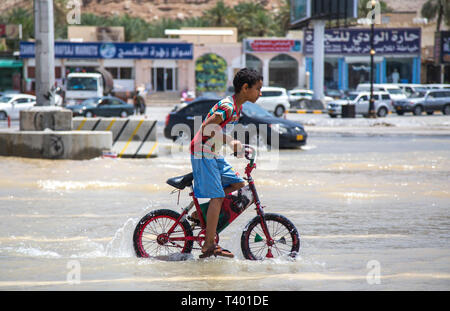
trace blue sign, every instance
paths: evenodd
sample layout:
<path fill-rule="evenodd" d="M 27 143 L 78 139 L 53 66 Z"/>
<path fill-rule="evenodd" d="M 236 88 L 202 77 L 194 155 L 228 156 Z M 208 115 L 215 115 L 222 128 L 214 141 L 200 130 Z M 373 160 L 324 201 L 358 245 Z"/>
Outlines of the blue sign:
<path fill-rule="evenodd" d="M 386 29 L 374 29 L 374 48 L 377 55 L 390 54 L 409 54 L 420 55 L 421 49 L 421 32 L 420 28 Z M 371 47 L 371 29 L 330 29 L 325 31 L 325 39 L 324 44 L 325 54 L 350 55 L 356 55 L 369 54 Z M 313 42 L 313 30 L 305 30 L 304 47 L 305 54 L 313 54 L 314 49 Z"/>
<path fill-rule="evenodd" d="M 77 58 L 130 59 L 193 59 L 193 45 L 189 43 L 130 43 L 100 42 L 79 43 L 69 42 L 55 42 L 55 58 Z M 25 58 L 31 58 L 35 57 L 35 46 L 34 42 L 20 42 L 20 57 Z"/>

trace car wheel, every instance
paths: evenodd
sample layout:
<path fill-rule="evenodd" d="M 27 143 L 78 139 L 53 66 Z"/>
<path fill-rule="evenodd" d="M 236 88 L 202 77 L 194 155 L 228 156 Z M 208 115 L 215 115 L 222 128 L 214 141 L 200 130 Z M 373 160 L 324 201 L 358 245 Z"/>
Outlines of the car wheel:
<path fill-rule="evenodd" d="M 335 114 L 330 114 L 328 115 L 332 118 L 337 118 L 337 115 Z"/>
<path fill-rule="evenodd" d="M 386 117 L 387 113 L 388 113 L 386 108 L 382 107 L 378 110 L 377 115 L 379 117 Z"/>
<path fill-rule="evenodd" d="M 0 111 L 0 120 L 6 120 L 7 119 L 7 115 L 6 112 L 2 111 Z"/>
<path fill-rule="evenodd" d="M 123 109 L 120 113 L 120 117 L 124 118 L 128 117 L 128 113 L 124 110 Z"/>
<path fill-rule="evenodd" d="M 433 115 L 434 111 L 430 111 L 426 112 L 427 114 L 428 115 Z"/>
<path fill-rule="evenodd" d="M 285 108 L 281 105 L 280 105 L 276 107 L 274 113 L 274 114 L 276 117 L 280 117 L 284 114 L 285 110 Z"/>
<path fill-rule="evenodd" d="M 444 106 L 443 110 L 443 114 L 446 115 L 450 115 L 450 104 L 448 104 Z"/>
<path fill-rule="evenodd" d="M 85 113 L 85 117 L 90 118 L 94 117 L 93 116 L 93 112 L 91 111 L 86 111 Z"/>
<path fill-rule="evenodd" d="M 423 108 L 420 106 L 416 106 L 415 108 L 414 106 L 413 114 L 417 116 L 421 115 L 423 111 Z"/>
<path fill-rule="evenodd" d="M 397 111 L 396 113 L 401 116 L 402 115 L 404 115 L 404 112 L 402 111 Z"/>

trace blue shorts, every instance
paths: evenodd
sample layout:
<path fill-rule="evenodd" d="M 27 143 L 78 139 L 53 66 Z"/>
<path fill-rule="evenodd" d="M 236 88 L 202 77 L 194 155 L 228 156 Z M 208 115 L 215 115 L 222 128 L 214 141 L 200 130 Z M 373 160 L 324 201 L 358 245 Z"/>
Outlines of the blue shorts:
<path fill-rule="evenodd" d="M 232 184 L 243 182 L 245 181 L 235 172 L 230 164 L 223 158 L 208 158 L 204 157 L 200 158 L 191 155 L 191 162 L 193 170 L 194 182 L 194 193 L 197 198 L 221 198 L 225 197 L 224 189 Z"/>

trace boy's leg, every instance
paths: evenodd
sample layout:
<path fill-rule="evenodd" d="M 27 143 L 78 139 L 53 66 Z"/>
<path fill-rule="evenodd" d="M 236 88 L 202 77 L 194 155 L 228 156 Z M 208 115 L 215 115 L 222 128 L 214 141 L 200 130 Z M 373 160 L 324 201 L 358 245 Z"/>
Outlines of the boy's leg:
<path fill-rule="evenodd" d="M 215 244 L 215 239 L 217 227 L 218 222 L 221 209 L 224 198 L 212 198 L 210 201 L 207 213 L 207 222 L 205 238 L 205 242 L 202 248 L 203 252 Z"/>
<path fill-rule="evenodd" d="M 225 188 L 224 189 L 225 194 L 228 194 L 240 189 L 241 188 L 245 186 L 245 182 L 237 182 L 239 183 L 234 183 Z"/>

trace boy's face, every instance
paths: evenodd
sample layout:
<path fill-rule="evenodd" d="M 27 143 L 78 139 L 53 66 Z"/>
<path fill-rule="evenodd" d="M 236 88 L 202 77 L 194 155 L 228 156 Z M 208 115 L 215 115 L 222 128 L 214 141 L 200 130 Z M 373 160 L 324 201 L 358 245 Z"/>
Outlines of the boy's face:
<path fill-rule="evenodd" d="M 261 94 L 261 90 L 263 83 L 260 79 L 259 81 L 252 86 L 253 87 L 248 87 L 248 84 L 244 84 L 243 89 L 245 93 L 246 97 L 246 100 L 251 101 L 249 102 L 255 103 Z"/>

